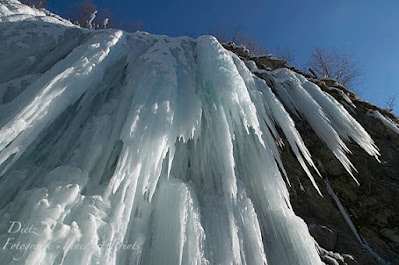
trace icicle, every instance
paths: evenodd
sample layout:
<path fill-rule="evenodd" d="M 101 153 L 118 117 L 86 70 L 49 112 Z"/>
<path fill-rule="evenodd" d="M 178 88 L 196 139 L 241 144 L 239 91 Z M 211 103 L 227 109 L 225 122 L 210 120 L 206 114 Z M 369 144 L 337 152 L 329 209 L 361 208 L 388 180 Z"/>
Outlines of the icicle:
<path fill-rule="evenodd" d="M 384 265 L 388 265 L 388 263 L 380 257 L 378 255 L 374 250 L 372 250 L 370 246 L 362 239 L 358 233 L 356 228 L 350 218 L 344 207 L 337 196 L 334 192 L 327 178 L 325 181 L 328 193 L 332 196 L 346 222 L 359 242 L 361 246 L 365 249 L 376 259 L 379 264 Z"/>

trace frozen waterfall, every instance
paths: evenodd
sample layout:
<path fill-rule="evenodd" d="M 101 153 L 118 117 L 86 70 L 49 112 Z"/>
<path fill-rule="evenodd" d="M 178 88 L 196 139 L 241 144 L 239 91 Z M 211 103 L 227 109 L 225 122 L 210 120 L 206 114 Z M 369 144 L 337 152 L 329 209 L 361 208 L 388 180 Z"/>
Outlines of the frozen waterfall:
<path fill-rule="evenodd" d="M 320 175 L 288 111 L 306 120 L 349 172 L 354 169 L 346 154 L 349 150 L 343 141 L 355 140 L 369 155 L 378 157 L 378 151 L 369 135 L 337 101 L 301 76 L 285 69 L 270 72 L 259 70 L 250 62 L 246 64 L 234 54 L 224 49 L 212 36 L 202 36 L 195 40 L 187 37 L 172 38 L 139 32 L 131 34 L 115 30 L 92 31 L 78 28 L 61 19 L 21 5 L 16 0 L 5 0 L 0 5 L 0 158 L 0 258 L 3 264 L 166 264 L 322 264 L 305 222 L 295 215 L 290 205 L 287 187 L 289 180 L 279 155 L 283 136 L 317 190 L 315 179 Z M 267 82 L 253 73 L 264 75 Z"/>

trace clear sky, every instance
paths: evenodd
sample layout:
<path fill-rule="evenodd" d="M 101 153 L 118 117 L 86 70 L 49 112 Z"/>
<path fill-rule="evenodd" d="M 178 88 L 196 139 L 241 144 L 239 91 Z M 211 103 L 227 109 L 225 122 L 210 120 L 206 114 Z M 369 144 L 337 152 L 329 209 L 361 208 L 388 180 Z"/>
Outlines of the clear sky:
<path fill-rule="evenodd" d="M 399 69 L 398 65 L 399 55 L 399 0 L 245 0 L 206 0 L 200 1 L 178 0 L 140 0 L 91 0 L 100 8 L 108 8 L 113 14 L 115 20 L 133 20 L 141 22 L 145 31 L 156 34 L 165 34 L 171 36 L 189 35 L 193 36 L 209 33 L 212 28 L 221 25 L 232 30 L 239 25 L 242 32 L 257 39 L 265 46 L 272 50 L 280 46 L 286 46 L 294 51 L 296 58 L 293 64 L 300 66 L 306 62 L 310 56 L 313 48 L 318 47 L 345 49 L 354 53 L 356 59 L 363 70 L 363 74 L 358 94 L 361 98 L 384 108 L 389 97 L 397 95 L 397 101 L 394 113 L 399 114 Z M 62 15 L 66 15 L 68 10 L 80 0 L 48 0 L 49 9 Z"/>

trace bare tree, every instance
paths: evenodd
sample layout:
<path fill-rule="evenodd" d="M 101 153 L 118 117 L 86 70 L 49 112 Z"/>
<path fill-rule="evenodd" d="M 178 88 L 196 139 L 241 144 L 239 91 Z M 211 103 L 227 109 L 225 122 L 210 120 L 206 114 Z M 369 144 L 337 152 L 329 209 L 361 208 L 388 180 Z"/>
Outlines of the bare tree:
<path fill-rule="evenodd" d="M 355 62 L 353 54 L 343 50 L 336 50 L 338 49 L 329 50 L 322 48 L 317 48 L 313 50 L 312 55 L 307 65 L 316 73 L 318 77 L 323 77 L 332 78 L 336 80 L 344 86 L 354 90 L 358 80 L 362 73 L 358 64 Z"/>
<path fill-rule="evenodd" d="M 254 37 L 251 37 L 247 35 L 242 33 L 241 30 L 240 26 L 237 26 L 234 31 L 233 34 L 232 41 L 236 44 L 245 46 L 250 52 L 251 53 L 255 55 L 259 55 L 268 53 L 269 51 L 261 42 Z"/>
<path fill-rule="evenodd" d="M 124 30 L 128 32 L 134 32 L 142 30 L 143 26 L 141 25 L 144 24 L 140 21 L 136 21 L 132 19 L 125 19 L 117 22 L 116 23 L 114 19 L 109 25 L 110 28 L 115 28 Z"/>
<path fill-rule="evenodd" d="M 274 53 L 275 57 L 279 59 L 288 62 L 286 63 L 291 63 L 294 59 L 295 61 L 295 55 L 293 51 L 286 46 L 280 47 L 282 46 L 275 48 Z"/>
<path fill-rule="evenodd" d="M 21 3 L 32 7 L 39 8 L 45 8 L 47 5 L 47 0 L 20 0 Z"/>
<path fill-rule="evenodd" d="M 232 42 L 238 45 L 242 45 L 246 47 L 252 54 L 257 55 L 265 54 L 270 51 L 259 41 L 255 37 L 251 37 L 246 34 L 242 33 L 240 26 L 235 27 L 234 31 L 229 30 L 228 27 L 218 24 L 216 27 L 210 30 L 210 34 L 217 38 L 220 43 L 225 43 Z"/>
<path fill-rule="evenodd" d="M 231 39 L 229 30 L 226 29 L 228 28 L 219 23 L 214 27 L 209 30 L 210 32 L 209 34 L 213 36 L 221 43 L 227 43 L 232 40 Z"/>
<path fill-rule="evenodd" d="M 136 22 L 131 19 L 120 20 L 116 21 L 112 18 L 112 14 L 109 9 L 98 9 L 96 5 L 88 0 L 77 4 L 69 13 L 69 20 L 73 23 L 80 26 L 85 28 L 98 29 L 103 29 L 110 28 L 121 29 L 130 32 L 139 31 L 142 27 L 141 21 Z"/>
<path fill-rule="evenodd" d="M 396 94 L 397 95 L 393 95 L 389 97 L 385 104 L 386 105 L 386 109 L 389 111 L 392 111 L 394 108 L 396 104 L 396 102 L 398 95 Z"/>
<path fill-rule="evenodd" d="M 68 18 L 75 24 L 85 28 L 89 28 L 98 29 L 107 28 L 109 21 L 109 11 L 106 9 L 102 9 L 99 11 L 96 5 L 90 1 L 83 1 L 85 2 L 78 3 L 70 13 Z"/>

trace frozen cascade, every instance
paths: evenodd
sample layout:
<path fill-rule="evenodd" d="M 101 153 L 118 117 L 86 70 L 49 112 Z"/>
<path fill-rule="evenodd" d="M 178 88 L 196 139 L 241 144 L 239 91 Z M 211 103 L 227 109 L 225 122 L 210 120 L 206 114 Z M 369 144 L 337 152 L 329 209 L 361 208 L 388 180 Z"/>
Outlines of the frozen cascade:
<path fill-rule="evenodd" d="M 348 113 L 344 107 L 331 96 L 324 92 L 316 85 L 307 80 L 301 75 L 284 68 L 275 70 L 271 73 L 267 71 L 257 69 L 253 63 L 250 67 L 252 71 L 263 75 L 272 85 L 279 96 L 290 111 L 299 118 L 303 117 L 308 121 L 312 128 L 317 134 L 327 145 L 351 176 L 357 181 L 351 170 L 356 170 L 346 155 L 350 151 L 343 141 L 352 139 L 370 155 L 375 157 L 378 161 L 379 151 L 371 137 L 357 121 Z"/>
<path fill-rule="evenodd" d="M 295 114 L 301 113 L 349 171 L 352 166 L 345 154 L 348 150 L 343 142 L 351 138 L 370 154 L 377 157 L 378 152 L 371 138 L 339 103 L 288 70 L 279 70 L 267 75 L 273 86 L 253 74 L 237 56 L 223 48 L 214 37 L 202 36 L 195 40 L 187 37 L 172 38 L 140 32 L 130 34 L 115 30 L 93 31 L 80 29 L 61 19 L 22 5 L 17 0 L 4 0 L 0 5 L 0 45 L 0 240 L 2 247 L 0 257 L 5 264 L 277 264 L 322 264 L 305 222 L 295 215 L 290 205 L 286 182 L 280 172 L 287 178 L 279 153 L 282 139 L 278 132 L 280 128 L 301 165 L 318 190 L 310 170 L 318 172 L 307 149 L 286 108 Z M 21 225 L 31 232 L 15 233 Z M 9 71 L 9 64 L 22 66 L 15 71 Z M 18 56 L 10 57 L 9 49 Z"/>

